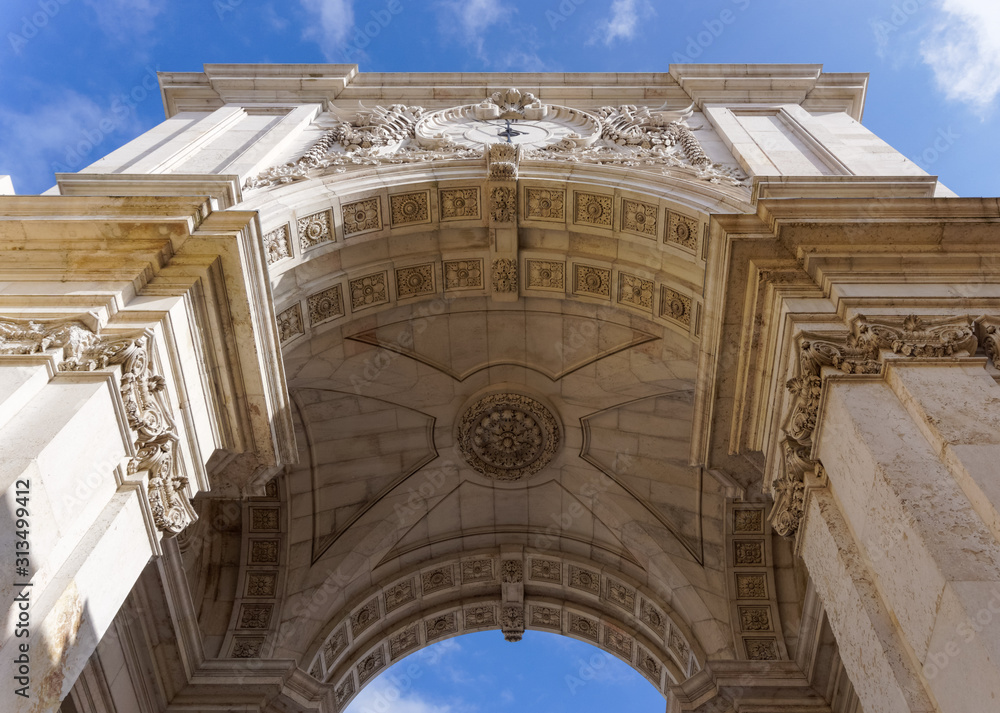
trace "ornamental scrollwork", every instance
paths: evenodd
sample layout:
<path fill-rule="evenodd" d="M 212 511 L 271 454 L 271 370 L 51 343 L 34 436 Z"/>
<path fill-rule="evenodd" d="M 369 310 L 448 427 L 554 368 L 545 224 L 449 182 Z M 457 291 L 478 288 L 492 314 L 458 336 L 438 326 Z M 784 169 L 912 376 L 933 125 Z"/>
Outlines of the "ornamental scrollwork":
<path fill-rule="evenodd" d="M 34 354 L 61 349 L 60 371 L 94 371 L 119 366 L 121 373 L 119 388 L 129 427 L 135 435 L 135 455 L 128 463 L 128 474 L 149 471 L 148 495 L 154 521 L 158 529 L 170 536 L 178 534 L 198 518 L 185 492 L 188 480 L 179 473 L 178 433 L 165 390 L 165 378 L 154 372 L 151 362 L 152 333 L 146 332 L 103 336 L 80 320 L 6 320 L 0 320 L 0 354 Z"/>
<path fill-rule="evenodd" d="M 810 458 L 818 418 L 824 376 L 832 369 L 846 374 L 882 374 L 884 369 L 883 352 L 889 352 L 904 357 L 938 357 L 973 356 L 978 348 L 977 329 L 990 351 L 988 340 L 997 332 L 967 316 L 934 318 L 915 315 L 867 317 L 859 315 L 853 319 L 847 332 L 840 334 L 800 334 L 797 343 L 797 375 L 786 382 L 786 389 L 792 396 L 789 411 L 782 428 L 785 435 L 781 443 L 781 472 L 772 484 L 774 503 L 770 517 L 772 528 L 781 536 L 792 536 L 797 532 L 803 515 L 806 473 L 816 472 L 823 467 Z M 994 354 L 1000 342 L 994 341 Z"/>

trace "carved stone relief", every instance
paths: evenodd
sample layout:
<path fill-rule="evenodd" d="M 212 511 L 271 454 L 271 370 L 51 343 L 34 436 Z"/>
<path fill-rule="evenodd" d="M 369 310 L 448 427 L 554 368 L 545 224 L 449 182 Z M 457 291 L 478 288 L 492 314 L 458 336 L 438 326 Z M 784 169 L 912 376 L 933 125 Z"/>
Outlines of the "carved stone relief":
<path fill-rule="evenodd" d="M 565 221 L 565 189 L 535 188 L 527 187 L 525 191 L 526 199 L 526 219 L 560 222 Z"/>
<path fill-rule="evenodd" d="M 363 659 L 362 659 L 357 668 L 359 680 L 362 684 L 372 677 L 385 666 L 385 657 L 381 646 Z"/>
<path fill-rule="evenodd" d="M 589 591 L 596 594 L 600 592 L 600 575 L 594 572 L 571 565 L 569 567 L 569 583 L 572 587 Z"/>
<path fill-rule="evenodd" d="M 387 285 L 387 276 L 384 271 L 348 281 L 352 300 L 352 309 L 356 310 L 387 303 L 389 299 Z"/>
<path fill-rule="evenodd" d="M 575 274 L 574 293 L 583 294 L 609 299 L 611 295 L 611 270 L 603 268 L 578 264 L 575 268 Z"/>
<path fill-rule="evenodd" d="M 478 559 L 462 562 L 462 580 L 463 584 L 473 582 L 490 581 L 494 579 L 493 570 L 493 564 L 491 559 Z"/>
<path fill-rule="evenodd" d="M 521 583 L 523 580 L 523 565 L 521 560 L 509 560 L 503 560 L 501 567 L 501 578 L 504 583 Z"/>
<path fill-rule="evenodd" d="M 517 265 L 515 260 L 508 258 L 499 258 L 493 260 L 492 267 L 492 280 L 493 288 L 496 292 L 507 293 L 513 293 L 517 292 Z"/>
<path fill-rule="evenodd" d="M 692 304 L 691 298 L 680 293 L 665 286 L 661 286 L 660 307 L 660 316 L 678 323 L 686 327 L 690 327 L 691 322 Z"/>
<path fill-rule="evenodd" d="M 516 642 L 522 640 L 524 629 L 524 611 L 523 606 L 513 606 L 507 605 L 502 608 L 501 617 L 501 627 L 506 641 L 511 642 Z"/>
<path fill-rule="evenodd" d="M 380 230 L 382 226 L 379 197 L 374 197 L 367 199 L 343 205 L 342 209 L 344 236 L 350 236 Z"/>
<path fill-rule="evenodd" d="M 527 288 L 559 292 L 565 292 L 565 263 L 557 261 L 538 260 L 526 259 L 527 269 Z"/>
<path fill-rule="evenodd" d="M 267 263 L 270 265 L 280 260 L 291 256 L 291 251 L 288 238 L 288 226 L 282 226 L 265 234 L 263 240 Z"/>
<path fill-rule="evenodd" d="M 341 285 L 337 285 L 321 292 L 311 295 L 307 298 L 311 325 L 316 325 L 345 315 Z"/>
<path fill-rule="evenodd" d="M 443 589 L 454 586 L 454 574 L 451 566 L 447 566 L 427 572 L 422 575 L 422 592 L 426 594 Z"/>
<path fill-rule="evenodd" d="M 390 196 L 391 222 L 393 226 L 426 223 L 430 222 L 429 195 L 428 190 L 419 192 L 409 193 Z"/>
<path fill-rule="evenodd" d="M 658 210 L 657 206 L 633 200 L 623 199 L 622 204 L 622 230 L 654 238 L 657 236 L 657 216 Z"/>
<path fill-rule="evenodd" d="M 121 371 L 119 390 L 129 428 L 133 431 L 136 454 L 129 462 L 127 470 L 130 475 L 143 471 L 149 471 L 147 491 L 151 513 L 156 527 L 168 536 L 177 535 L 198 517 L 185 492 L 189 481 L 180 472 L 179 436 L 165 390 L 166 379 L 153 371 L 152 360 L 152 334 L 148 332 L 103 336 L 79 320 L 0 320 L 0 354 L 30 354 L 59 348 L 63 359 L 58 365 L 59 371 L 91 371 L 119 366 Z"/>
<path fill-rule="evenodd" d="M 562 579 L 561 564 L 557 561 L 553 561 L 541 559 L 531 559 L 531 579 L 557 583 L 561 583 Z"/>
<path fill-rule="evenodd" d="M 458 429 L 458 448 L 463 457 L 477 472 L 496 480 L 518 480 L 534 474 L 547 465 L 557 451 L 560 441 L 559 426 L 551 412 L 537 400 L 520 394 L 502 393 L 487 395 L 473 403 L 460 418 Z"/>
<path fill-rule="evenodd" d="M 452 612 L 432 619 L 425 622 L 425 631 L 426 639 L 429 641 L 457 632 L 456 614 Z"/>
<path fill-rule="evenodd" d="M 385 607 L 387 613 L 409 602 L 414 600 L 416 596 L 414 584 L 412 580 L 405 580 L 387 589 L 384 596 L 385 602 Z"/>
<path fill-rule="evenodd" d="M 696 250 L 698 242 L 698 221 L 679 214 L 672 211 L 668 211 L 667 229 L 664 238 L 665 242 L 679 245 L 692 250 Z"/>
<path fill-rule="evenodd" d="M 597 622 L 593 619 L 572 613 L 569 614 L 570 625 L 570 632 L 577 635 L 593 640 L 595 643 L 598 639 L 598 633 L 599 631 Z"/>
<path fill-rule="evenodd" d="M 585 224 L 611 228 L 612 222 L 613 210 L 612 206 L 613 200 L 611 196 L 596 194 L 577 192 L 575 198 L 574 222 L 578 224 Z"/>
<path fill-rule="evenodd" d="M 305 250 L 327 242 L 335 241 L 335 236 L 333 232 L 330 211 L 324 211 L 298 219 L 297 226 L 300 243 L 300 247 Z"/>
<path fill-rule="evenodd" d="M 631 637 L 606 625 L 604 626 L 604 641 L 606 648 L 618 654 L 627 660 L 631 662 L 633 643 Z"/>
<path fill-rule="evenodd" d="M 351 625 L 352 635 L 355 637 L 379 619 L 378 599 L 372 599 L 351 615 Z"/>
<path fill-rule="evenodd" d="M 481 289 L 483 285 L 483 261 L 479 259 L 471 259 L 467 260 L 444 261 L 445 290 Z"/>
<path fill-rule="evenodd" d="M 479 203 L 479 188 L 463 188 L 459 189 L 440 189 L 441 220 L 467 220 L 480 218 Z"/>
<path fill-rule="evenodd" d="M 652 312 L 654 285 L 653 281 L 625 273 L 620 273 L 619 280 L 618 302 L 635 307 L 642 310 Z"/>
<path fill-rule="evenodd" d="M 434 293 L 434 285 L 433 264 L 428 264 L 399 268 L 395 270 L 396 280 L 396 290 L 397 298 L 402 298 Z"/>
<path fill-rule="evenodd" d="M 395 660 L 399 658 L 404 654 L 418 647 L 419 643 L 416 624 L 391 637 L 389 643 L 391 660 Z"/>
<path fill-rule="evenodd" d="M 287 342 L 296 337 L 304 334 L 304 330 L 301 307 L 300 303 L 295 304 L 276 315 L 276 319 L 279 333 L 279 338 L 282 344 Z"/>

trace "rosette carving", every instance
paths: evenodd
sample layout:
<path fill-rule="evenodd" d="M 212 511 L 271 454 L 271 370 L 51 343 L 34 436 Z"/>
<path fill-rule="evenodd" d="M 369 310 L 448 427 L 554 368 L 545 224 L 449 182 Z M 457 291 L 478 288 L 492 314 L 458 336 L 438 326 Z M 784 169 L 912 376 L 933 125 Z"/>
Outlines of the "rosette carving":
<path fill-rule="evenodd" d="M 475 470 L 488 477 L 500 480 L 517 480 L 536 473 L 551 461 L 559 446 L 560 436 L 558 425 L 552 413 L 540 402 L 521 394 L 501 393 L 483 397 L 471 405 L 461 417 L 458 430 L 458 447 L 463 457 Z"/>

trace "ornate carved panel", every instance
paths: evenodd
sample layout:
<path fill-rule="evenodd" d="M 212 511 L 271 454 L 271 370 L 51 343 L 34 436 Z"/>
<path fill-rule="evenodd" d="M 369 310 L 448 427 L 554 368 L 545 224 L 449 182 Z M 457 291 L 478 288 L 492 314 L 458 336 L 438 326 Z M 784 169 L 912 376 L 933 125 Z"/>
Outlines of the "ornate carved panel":
<path fill-rule="evenodd" d="M 237 627 L 239 629 L 267 629 L 269 626 L 271 615 L 273 608 L 273 604 L 242 604 L 240 610 Z"/>
<path fill-rule="evenodd" d="M 378 598 L 369 601 L 351 615 L 351 627 L 352 635 L 356 637 L 367 628 L 373 624 L 380 618 L 380 614 L 378 606 Z"/>
<path fill-rule="evenodd" d="M 455 585 L 453 569 L 449 564 L 449 566 L 438 568 L 422 574 L 422 590 L 424 594 L 430 593 L 454 586 Z"/>
<path fill-rule="evenodd" d="M 288 236 L 288 225 L 280 227 L 265 234 L 263 239 L 265 252 L 268 265 L 272 264 L 282 259 L 291 257 L 291 251 Z"/>
<path fill-rule="evenodd" d="M 611 579 L 607 579 L 606 592 L 606 598 L 613 603 L 629 612 L 634 612 L 635 606 L 635 590 L 628 586 L 615 581 Z"/>
<path fill-rule="evenodd" d="M 297 220 L 297 224 L 300 246 L 303 251 L 327 242 L 335 241 L 336 237 L 333 231 L 330 211 L 323 211 Z"/>
<path fill-rule="evenodd" d="M 269 540 L 255 539 L 250 541 L 249 564 L 278 564 L 278 556 L 279 540 Z"/>
<path fill-rule="evenodd" d="M 430 195 L 428 190 L 395 195 L 390 196 L 391 220 L 392 226 L 399 226 L 413 224 L 429 223 L 431 219 L 430 210 Z"/>
<path fill-rule="evenodd" d="M 493 260 L 492 267 L 492 282 L 493 288 L 496 292 L 507 293 L 516 293 L 518 288 L 517 268 L 517 264 L 515 260 L 508 258 L 499 258 Z"/>
<path fill-rule="evenodd" d="M 385 665 L 385 656 L 381 646 L 361 660 L 357 667 L 359 681 L 362 685 L 369 679 L 379 672 Z"/>
<path fill-rule="evenodd" d="M 265 641 L 264 637 L 234 637 L 230 658 L 242 659 L 259 658 Z"/>
<path fill-rule="evenodd" d="M 415 624 L 392 636 L 389 641 L 390 653 L 390 659 L 395 660 L 399 658 L 404 654 L 415 649 L 419 646 L 417 627 Z"/>
<path fill-rule="evenodd" d="M 493 568 L 493 560 L 488 559 L 481 559 L 469 560 L 462 562 L 462 580 L 463 584 L 473 582 L 490 581 L 494 579 Z"/>
<path fill-rule="evenodd" d="M 530 579 L 535 580 L 557 583 L 561 583 L 562 579 L 562 575 L 561 562 L 543 559 L 531 558 L 531 570 Z"/>
<path fill-rule="evenodd" d="M 460 188 L 458 189 L 440 189 L 439 196 L 442 221 L 480 219 L 480 211 L 479 188 Z"/>
<path fill-rule="evenodd" d="M 276 592 L 277 573 L 273 572 L 249 572 L 247 576 L 244 596 L 249 598 L 256 597 L 266 598 L 275 596 Z"/>
<path fill-rule="evenodd" d="M 613 197 L 606 195 L 576 192 L 575 199 L 574 222 L 578 224 L 592 225 L 600 227 L 612 228 L 613 222 Z"/>
<path fill-rule="evenodd" d="M 619 273 L 619 279 L 618 302 L 646 311 L 652 312 L 654 289 L 654 284 L 652 280 L 648 280 L 637 276 L 625 273 Z"/>
<path fill-rule="evenodd" d="M 493 606 L 478 606 L 474 607 L 469 607 L 464 610 L 464 622 L 466 629 L 475 628 L 489 628 L 497 626 L 496 611 Z"/>
<path fill-rule="evenodd" d="M 307 301 L 310 315 L 310 324 L 315 325 L 344 316 L 345 314 L 342 292 L 342 286 L 338 284 L 328 289 L 309 296 Z"/>
<path fill-rule="evenodd" d="M 667 216 L 667 227 L 664 238 L 665 242 L 677 245 L 692 250 L 696 250 L 698 243 L 698 221 L 679 214 L 672 211 L 668 211 Z"/>
<path fill-rule="evenodd" d="M 395 269 L 397 299 L 416 296 L 435 293 L 433 263 L 425 264 L 399 268 Z"/>
<path fill-rule="evenodd" d="M 737 599 L 768 599 L 768 593 L 765 574 L 749 573 L 739 573 L 735 574 L 736 582 Z"/>
<path fill-rule="evenodd" d="M 632 658 L 633 640 L 628 635 L 609 626 L 605 625 L 604 630 L 604 646 L 630 662 Z"/>
<path fill-rule="evenodd" d="M 561 630 L 561 611 L 555 608 L 540 606 L 533 606 L 530 608 L 531 614 L 530 622 L 532 627 L 551 629 L 557 631 Z"/>
<path fill-rule="evenodd" d="M 516 393 L 500 393 L 484 396 L 468 407 L 460 419 L 458 429 L 458 448 L 466 462 L 481 474 L 496 480 L 518 480 L 536 473 L 549 463 L 557 451 L 561 439 L 559 425 L 549 409 L 535 399 Z"/>
<path fill-rule="evenodd" d="M 591 592 L 596 594 L 600 592 L 600 575 L 596 572 L 571 565 L 569 567 L 569 586 Z"/>
<path fill-rule="evenodd" d="M 675 322 L 685 327 L 690 327 L 692 316 L 692 300 L 691 298 L 665 286 L 661 286 L 660 305 L 659 313 L 661 317 Z"/>
<path fill-rule="evenodd" d="M 570 633 L 589 639 L 595 642 L 598 642 L 599 630 L 597 621 L 574 613 L 569 613 L 569 627 Z"/>
<path fill-rule="evenodd" d="M 445 289 L 449 291 L 456 291 L 483 288 L 483 259 L 466 259 L 464 260 L 452 260 L 444 261 Z"/>
<path fill-rule="evenodd" d="M 576 264 L 575 269 L 574 293 L 607 299 L 611 298 L 611 270 L 588 265 Z"/>
<path fill-rule="evenodd" d="M 413 580 L 409 579 L 398 583 L 387 589 L 384 594 L 385 608 L 387 613 L 415 599 L 416 595 L 415 586 Z"/>
<path fill-rule="evenodd" d="M 527 271 L 527 281 L 526 288 L 563 293 L 565 289 L 565 262 L 557 261 L 526 259 Z"/>
<path fill-rule="evenodd" d="M 525 191 L 525 219 L 558 222 L 565 222 L 565 190 L 550 188 L 537 188 L 527 187 Z"/>
<path fill-rule="evenodd" d="M 349 281 L 349 285 L 353 311 L 388 303 L 389 299 L 386 272 L 379 272 Z"/>
<path fill-rule="evenodd" d="M 328 669 L 332 668 L 336 660 L 347 647 L 348 643 L 347 640 L 346 625 L 341 625 L 329 636 L 322 649 L 325 663 Z"/>
<path fill-rule="evenodd" d="M 294 305 L 277 314 L 276 319 L 278 327 L 280 341 L 283 344 L 296 337 L 304 334 L 304 328 L 300 303 L 296 302 Z"/>
<path fill-rule="evenodd" d="M 425 621 L 425 634 L 428 642 L 457 632 L 456 613 L 453 612 Z"/>
<path fill-rule="evenodd" d="M 342 205 L 343 227 L 345 237 L 381 230 L 382 223 L 380 202 L 378 196 Z"/>
<path fill-rule="evenodd" d="M 657 235 L 657 222 L 658 206 L 630 199 L 622 199 L 621 230 L 656 239 Z"/>

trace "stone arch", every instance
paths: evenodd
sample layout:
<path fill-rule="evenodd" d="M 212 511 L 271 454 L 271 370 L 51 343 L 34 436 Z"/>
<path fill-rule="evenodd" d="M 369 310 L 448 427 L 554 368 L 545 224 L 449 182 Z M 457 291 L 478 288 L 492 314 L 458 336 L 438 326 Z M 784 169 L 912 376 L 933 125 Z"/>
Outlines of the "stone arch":
<path fill-rule="evenodd" d="M 377 674 L 416 651 L 454 636 L 481 631 L 504 630 L 504 612 L 513 609 L 523 618 L 522 628 L 572 637 L 593 645 L 619 658 L 645 677 L 665 696 L 668 687 L 682 681 L 702 668 L 705 657 L 691 633 L 671 610 L 659 607 L 655 594 L 618 570 L 550 551 L 500 549 L 474 551 L 426 562 L 396 573 L 371 587 L 322 628 L 325 634 L 312 643 L 308 669 L 312 676 L 333 686 L 338 710 L 343 709 Z M 504 588 L 523 587 L 519 599 L 509 599 Z"/>

